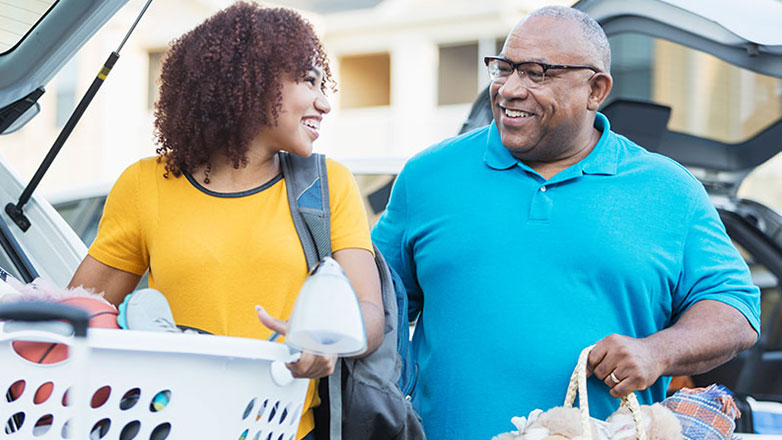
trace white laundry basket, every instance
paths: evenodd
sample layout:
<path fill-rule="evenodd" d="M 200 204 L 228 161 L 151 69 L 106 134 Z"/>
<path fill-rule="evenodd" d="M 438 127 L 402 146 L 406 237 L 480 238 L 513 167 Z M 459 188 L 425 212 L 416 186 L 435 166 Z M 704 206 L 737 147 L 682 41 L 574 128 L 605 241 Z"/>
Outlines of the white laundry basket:
<path fill-rule="evenodd" d="M 286 346 L 261 340 L 204 335 L 142 332 L 119 330 L 90 329 L 86 344 L 79 348 L 79 338 L 65 337 L 46 332 L 30 330 L 0 333 L 0 439 L 41 440 L 70 438 L 112 440 L 294 440 L 297 430 L 309 381 L 290 377 L 282 364 L 293 359 Z M 11 344 L 15 341 L 48 341 L 68 344 L 71 353 L 66 361 L 50 365 L 33 363 L 18 355 Z M 45 401 L 39 402 L 47 393 L 37 391 L 43 386 L 50 394 Z"/>

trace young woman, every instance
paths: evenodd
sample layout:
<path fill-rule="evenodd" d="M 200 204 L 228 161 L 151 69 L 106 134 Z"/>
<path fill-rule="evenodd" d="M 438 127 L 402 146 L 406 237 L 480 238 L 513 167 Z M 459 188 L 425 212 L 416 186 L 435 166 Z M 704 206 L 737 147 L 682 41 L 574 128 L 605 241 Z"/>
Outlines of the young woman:
<path fill-rule="evenodd" d="M 174 42 L 164 62 L 161 77 L 160 99 L 156 105 L 155 120 L 158 156 L 141 160 L 124 171 L 109 195 L 96 239 L 70 283 L 105 292 L 106 299 L 119 305 L 149 268 L 151 285 L 165 295 L 171 307 L 176 323 L 221 335 L 268 338 L 273 330 L 285 332 L 285 324 L 271 317 L 288 318 L 307 271 L 304 254 L 292 221 L 278 157 L 280 150 L 302 156 L 310 155 L 323 118 L 331 109 L 324 93 L 332 82 L 327 57 L 311 26 L 295 12 L 285 9 L 270 9 L 242 2 L 219 12 Z M 345 166 L 328 160 L 332 254 L 345 270 L 359 298 L 368 338 L 368 354 L 378 347 L 382 338 L 383 315 L 379 278 L 374 264 L 367 220 L 355 181 Z M 332 373 L 334 358 L 305 354 L 298 362 L 288 365 L 294 376 L 316 379 Z M 314 438 L 313 407 L 319 404 L 314 380 L 309 390 L 297 438 Z M 255 304 L 264 306 L 256 314 Z"/>

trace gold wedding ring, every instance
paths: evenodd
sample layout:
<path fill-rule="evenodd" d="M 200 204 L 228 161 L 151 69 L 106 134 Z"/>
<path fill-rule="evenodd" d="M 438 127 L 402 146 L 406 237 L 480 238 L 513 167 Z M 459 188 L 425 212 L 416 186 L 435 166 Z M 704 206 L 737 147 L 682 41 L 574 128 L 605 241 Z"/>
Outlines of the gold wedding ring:
<path fill-rule="evenodd" d="M 618 384 L 621 382 L 616 376 L 614 373 L 615 372 L 611 372 L 609 376 L 612 381 L 616 384 Z"/>

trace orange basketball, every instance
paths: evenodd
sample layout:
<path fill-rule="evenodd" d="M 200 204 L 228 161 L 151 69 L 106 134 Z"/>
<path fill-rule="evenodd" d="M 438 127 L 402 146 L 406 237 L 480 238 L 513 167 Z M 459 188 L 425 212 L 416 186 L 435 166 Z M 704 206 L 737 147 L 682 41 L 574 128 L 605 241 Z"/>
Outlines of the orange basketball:
<path fill-rule="evenodd" d="M 78 296 L 63 299 L 56 302 L 83 309 L 88 312 L 90 317 L 89 327 L 98 328 L 119 329 L 117 322 L 118 312 L 115 307 L 100 299 Z M 67 359 L 67 347 L 58 343 L 30 342 L 25 341 L 15 341 L 11 344 L 15 352 L 28 361 L 43 364 L 53 364 Z M 42 385 L 36 392 L 34 399 L 34 404 L 39 404 L 47 400 L 51 395 L 53 385 L 49 382 Z M 24 384 L 15 384 L 9 391 L 14 398 L 21 394 L 24 388 Z"/>
<path fill-rule="evenodd" d="M 57 302 L 86 310 L 90 316 L 89 327 L 96 328 L 119 329 L 117 322 L 118 311 L 114 306 L 109 304 L 102 300 L 88 297 L 73 297 L 63 299 Z"/>

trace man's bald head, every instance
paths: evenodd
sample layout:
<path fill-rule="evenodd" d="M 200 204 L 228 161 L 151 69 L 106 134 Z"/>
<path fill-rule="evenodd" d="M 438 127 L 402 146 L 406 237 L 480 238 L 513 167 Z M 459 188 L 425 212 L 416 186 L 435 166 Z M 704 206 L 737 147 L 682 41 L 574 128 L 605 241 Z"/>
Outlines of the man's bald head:
<path fill-rule="evenodd" d="M 610 46 L 606 34 L 600 25 L 592 18 L 583 12 L 569 7 L 559 6 L 546 6 L 533 11 L 524 18 L 516 27 L 520 25 L 529 18 L 538 16 L 549 17 L 574 23 L 580 31 L 580 35 L 585 48 L 588 52 L 586 55 L 596 67 L 607 73 L 610 73 L 611 61 L 611 55 Z"/>

